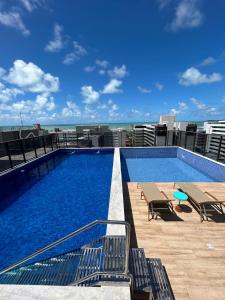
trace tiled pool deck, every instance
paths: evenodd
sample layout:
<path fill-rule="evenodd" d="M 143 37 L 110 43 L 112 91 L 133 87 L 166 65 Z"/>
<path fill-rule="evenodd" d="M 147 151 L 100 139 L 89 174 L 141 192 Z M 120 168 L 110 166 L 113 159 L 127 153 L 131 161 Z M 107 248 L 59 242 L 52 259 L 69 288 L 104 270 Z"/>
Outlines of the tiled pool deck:
<path fill-rule="evenodd" d="M 141 194 L 140 189 L 137 189 L 137 183 L 124 183 L 124 194 L 126 218 L 132 225 L 132 247 L 143 247 L 147 258 L 160 258 L 165 267 L 174 293 L 175 299 L 181 300 L 192 299 L 215 299 L 220 300 L 225 299 L 225 216 L 220 216 L 216 215 L 211 222 L 206 222 L 200 223 L 200 219 L 199 215 L 191 205 L 187 202 L 186 212 L 177 213 L 177 220 L 165 214 L 164 220 L 160 219 L 149 221 L 147 219 L 147 206 L 144 200 L 141 200 Z M 225 183 L 206 182 L 208 183 L 196 183 L 199 188 L 210 192 L 220 199 L 224 200 L 225 190 Z M 170 199 L 173 199 L 172 195 L 173 191 L 173 183 L 157 183 L 158 187 L 166 193 Z M 177 205 L 175 201 L 173 205 Z"/>

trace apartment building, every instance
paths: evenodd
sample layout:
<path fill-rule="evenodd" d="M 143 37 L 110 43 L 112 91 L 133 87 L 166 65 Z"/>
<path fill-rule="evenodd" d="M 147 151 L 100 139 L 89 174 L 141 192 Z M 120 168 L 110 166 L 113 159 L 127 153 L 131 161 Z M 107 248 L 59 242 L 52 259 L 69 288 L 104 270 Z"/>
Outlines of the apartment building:
<path fill-rule="evenodd" d="M 165 146 L 167 133 L 167 126 L 158 124 L 156 125 L 138 125 L 134 126 L 133 131 L 133 145 L 136 146 Z"/>
<path fill-rule="evenodd" d="M 208 137 L 206 145 L 206 151 L 211 154 L 213 155 L 217 155 L 219 150 L 220 152 L 219 159 L 225 159 L 225 120 L 221 121 L 213 122 L 205 122 L 204 125 L 204 129 Z"/>
<path fill-rule="evenodd" d="M 79 125 L 73 130 L 64 130 L 58 133 L 58 137 L 60 142 L 66 141 L 67 143 L 72 145 L 74 144 L 78 144 L 81 146 L 104 147 L 125 147 L 127 138 L 127 131 L 124 129 L 111 129 L 106 125 Z"/>
<path fill-rule="evenodd" d="M 113 129 L 108 132 L 104 132 L 103 139 L 103 143 L 105 147 L 125 147 L 127 143 L 127 132 L 125 129 L 121 129 L 120 128 L 116 129 Z"/>
<path fill-rule="evenodd" d="M 197 125 L 195 124 L 190 124 L 187 122 L 176 122 L 176 116 L 160 116 L 159 124 L 145 125 L 146 124 L 140 125 L 136 125 L 133 130 L 133 146 L 152 146 L 179 145 L 179 146 L 192 149 L 195 142 L 196 137 Z"/>

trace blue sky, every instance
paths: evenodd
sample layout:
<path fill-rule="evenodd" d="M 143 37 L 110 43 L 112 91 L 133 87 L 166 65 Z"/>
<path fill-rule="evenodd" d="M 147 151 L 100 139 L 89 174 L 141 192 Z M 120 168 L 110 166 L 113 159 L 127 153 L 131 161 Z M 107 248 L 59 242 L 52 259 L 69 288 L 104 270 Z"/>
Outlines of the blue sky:
<path fill-rule="evenodd" d="M 221 0 L 208 1 L 194 0 L 73 0 L 0 0 L 0 125 L 12 125 L 20 123 L 20 112 L 25 124 L 39 123 L 43 124 L 72 123 L 157 121 L 160 114 L 176 114 L 178 120 L 193 120 L 222 119 L 225 115 L 225 86 L 224 82 L 225 50 L 225 2 Z"/>

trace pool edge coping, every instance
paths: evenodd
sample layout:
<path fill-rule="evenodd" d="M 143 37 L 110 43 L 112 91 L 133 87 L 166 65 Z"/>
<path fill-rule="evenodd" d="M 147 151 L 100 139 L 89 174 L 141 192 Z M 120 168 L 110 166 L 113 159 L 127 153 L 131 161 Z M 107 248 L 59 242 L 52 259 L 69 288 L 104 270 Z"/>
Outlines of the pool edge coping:
<path fill-rule="evenodd" d="M 122 176 L 121 169 L 120 152 L 120 148 L 115 146 L 114 151 L 114 155 L 112 173 L 111 185 L 110 194 L 109 205 L 108 216 L 108 220 L 112 220 L 125 221 L 124 202 L 123 195 Z M 106 235 L 125 235 L 125 230 L 124 225 L 107 225 L 107 228 Z"/>

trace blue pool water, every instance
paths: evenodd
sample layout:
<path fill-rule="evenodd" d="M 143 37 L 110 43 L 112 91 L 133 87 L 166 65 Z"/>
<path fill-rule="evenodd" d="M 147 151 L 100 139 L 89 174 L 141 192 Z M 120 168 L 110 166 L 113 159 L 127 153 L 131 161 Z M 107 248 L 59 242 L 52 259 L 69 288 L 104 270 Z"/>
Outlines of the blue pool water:
<path fill-rule="evenodd" d="M 9 265 L 23 258 L 37 250 L 96 219 L 107 219 L 108 212 L 113 156 L 112 150 L 98 154 L 99 153 L 59 153 L 55 156 L 40 164 L 34 168 L 27 169 L 5 180 L 0 181 L 1 194 L 0 205 L 0 269 Z M 99 226 L 92 230 L 65 243 L 61 246 L 46 253 L 47 257 L 72 249 L 105 234 L 105 227 Z"/>
<path fill-rule="evenodd" d="M 197 170 L 178 158 L 174 157 L 168 158 L 165 157 L 161 158 L 155 158 L 151 157 L 143 158 L 134 158 L 136 157 L 128 158 L 123 157 L 121 161 L 122 166 L 122 170 L 123 180 L 127 182 L 180 182 L 210 182 L 215 180 Z"/>

